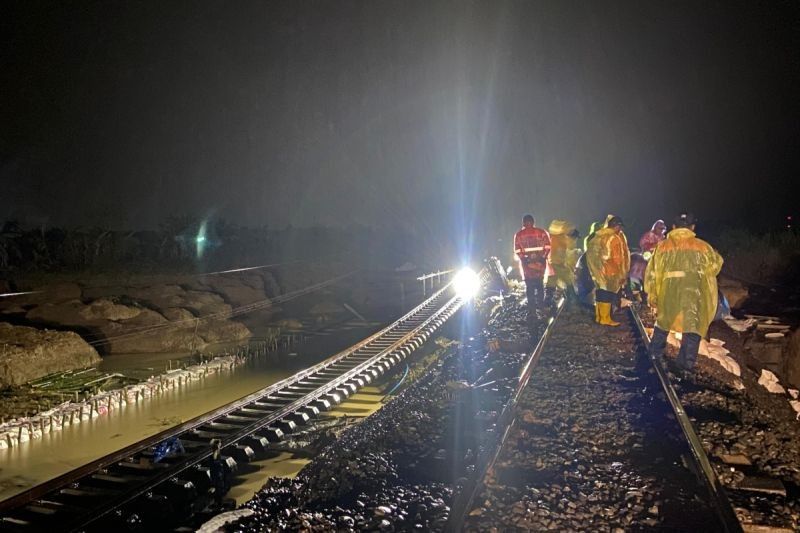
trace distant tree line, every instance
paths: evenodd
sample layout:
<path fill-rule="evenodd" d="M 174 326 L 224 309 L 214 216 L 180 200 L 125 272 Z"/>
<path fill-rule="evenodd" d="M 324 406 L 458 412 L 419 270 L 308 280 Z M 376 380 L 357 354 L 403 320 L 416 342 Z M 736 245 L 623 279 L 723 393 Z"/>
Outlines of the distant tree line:
<path fill-rule="evenodd" d="M 129 231 L 113 230 L 96 226 L 71 228 L 49 227 L 25 227 L 13 220 L 4 221 L 0 234 L 0 273 L 7 275 L 17 272 L 42 272 L 91 270 L 202 271 L 299 260 L 306 261 L 327 261 L 339 259 L 364 262 L 366 267 L 385 268 L 401 264 L 408 259 L 420 261 L 419 239 L 398 229 L 381 230 L 359 225 L 344 227 L 285 227 L 280 229 L 243 227 L 221 219 L 204 221 L 188 216 L 171 216 L 163 221 L 156 230 Z"/>

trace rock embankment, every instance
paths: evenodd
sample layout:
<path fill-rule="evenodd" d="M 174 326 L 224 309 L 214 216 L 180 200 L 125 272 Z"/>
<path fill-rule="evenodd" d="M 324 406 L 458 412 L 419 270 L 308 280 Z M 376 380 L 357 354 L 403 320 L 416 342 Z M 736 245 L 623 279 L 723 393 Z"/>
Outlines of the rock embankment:
<path fill-rule="evenodd" d="M 97 363 L 100 359 L 96 350 L 78 335 L 72 332 L 44 330 L 22 326 L 15 326 L 5 323 L 0 323 L 0 382 L 0 386 L 12 386 L 21 384 L 49 373 L 87 367 Z"/>
<path fill-rule="evenodd" d="M 102 353 L 144 353 L 201 350 L 211 343 L 244 341 L 252 335 L 245 325 L 230 319 L 242 309 L 252 305 L 268 312 L 271 297 L 279 293 L 280 289 L 269 273 L 228 276 L 193 277 L 179 276 L 150 280 L 135 280 L 117 285 L 80 285 L 76 283 L 60 283 L 35 287 L 32 294 L 11 298 L 0 303 L 0 313 L 29 325 L 75 330 Z"/>

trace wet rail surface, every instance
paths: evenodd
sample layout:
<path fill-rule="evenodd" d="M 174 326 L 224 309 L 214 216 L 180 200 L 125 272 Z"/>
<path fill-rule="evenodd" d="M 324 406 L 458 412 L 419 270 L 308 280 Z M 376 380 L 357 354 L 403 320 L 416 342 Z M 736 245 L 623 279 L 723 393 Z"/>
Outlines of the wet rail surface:
<path fill-rule="evenodd" d="M 268 453 L 269 443 L 278 441 L 322 412 L 330 409 L 396 365 L 428 339 L 430 335 L 460 308 L 464 301 L 452 294 L 449 283 L 393 324 L 346 350 L 320 363 L 237 401 L 79 468 L 0 503 L 0 524 L 3 530 L 37 531 L 49 528 L 60 530 L 103 530 L 132 521 L 156 521 L 163 527 L 171 517 L 177 522 L 206 505 L 212 491 L 211 473 L 207 463 L 212 454 L 211 441 L 218 438 L 222 443 L 224 463 L 228 476 L 233 476 L 238 464 Z M 155 446 L 175 437 L 179 438 L 184 450 L 156 461 Z"/>
<path fill-rule="evenodd" d="M 565 312 L 548 329 L 552 330 L 533 354 L 531 378 L 518 393 L 512 422 L 502 431 L 499 446 L 489 458 L 472 485 L 468 484 L 454 506 L 448 530 L 621 530 L 659 528 L 712 531 L 742 531 L 737 519 L 668 380 L 645 354 L 646 338 L 634 313 L 618 328 L 598 327 L 585 313 Z"/>

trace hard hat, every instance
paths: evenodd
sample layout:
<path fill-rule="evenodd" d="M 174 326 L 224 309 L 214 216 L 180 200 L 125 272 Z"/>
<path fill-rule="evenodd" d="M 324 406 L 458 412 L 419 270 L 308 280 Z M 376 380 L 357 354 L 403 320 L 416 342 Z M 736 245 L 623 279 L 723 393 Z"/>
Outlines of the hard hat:
<path fill-rule="evenodd" d="M 697 223 L 694 217 L 691 213 L 682 213 L 675 217 L 673 224 L 677 227 L 683 227 L 687 228 Z"/>

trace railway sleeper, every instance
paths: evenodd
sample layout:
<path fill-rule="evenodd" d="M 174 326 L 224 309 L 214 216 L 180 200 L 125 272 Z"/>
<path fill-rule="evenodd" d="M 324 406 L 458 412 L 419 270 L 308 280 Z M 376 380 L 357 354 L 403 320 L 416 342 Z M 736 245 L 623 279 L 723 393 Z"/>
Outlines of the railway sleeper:
<path fill-rule="evenodd" d="M 213 431 L 222 432 L 226 434 L 233 432 L 242 428 L 245 424 L 235 424 L 225 423 L 217 421 L 209 421 L 199 427 L 200 430 L 209 431 Z"/>
<path fill-rule="evenodd" d="M 154 487 L 153 493 L 167 497 L 174 512 L 182 516 L 181 521 L 190 517 L 195 511 L 194 502 L 196 502 L 198 497 L 198 490 L 192 481 L 174 477 Z"/>
<path fill-rule="evenodd" d="M 148 459 L 144 461 L 122 461 L 108 467 L 108 472 L 115 475 L 147 477 L 151 476 L 153 472 L 169 467 L 169 465 L 161 462 L 155 464 Z"/>
<path fill-rule="evenodd" d="M 305 382 L 299 382 L 292 385 L 292 389 L 298 389 L 306 391 L 306 392 L 316 390 L 320 386 L 314 383 L 303 381 Z"/>
<path fill-rule="evenodd" d="M 330 410 L 333 406 L 333 403 L 327 398 L 323 397 L 321 398 L 317 398 L 308 404 L 315 407 L 322 412 Z"/>
<path fill-rule="evenodd" d="M 74 507 L 89 508 L 93 507 L 96 502 L 104 501 L 107 499 L 120 493 L 118 490 L 106 489 L 102 488 L 77 485 L 79 486 L 64 488 L 59 490 L 54 497 L 63 502 Z"/>
<path fill-rule="evenodd" d="M 309 421 L 311 417 L 306 413 L 298 410 L 286 416 L 285 419 L 288 420 L 293 421 L 296 425 L 298 427 L 306 425 Z"/>
<path fill-rule="evenodd" d="M 257 457 L 262 458 L 268 454 L 269 448 L 269 441 L 266 437 L 258 435 L 250 435 L 242 439 L 242 443 L 250 447 L 254 452 Z"/>
<path fill-rule="evenodd" d="M 321 398 L 328 401 L 331 405 L 331 406 L 335 406 L 339 404 L 343 401 L 344 397 L 340 394 L 335 391 L 331 391 L 321 396 Z"/>
<path fill-rule="evenodd" d="M 114 475 L 102 473 L 94 473 L 79 480 L 79 486 L 83 487 L 88 486 L 116 490 L 121 492 L 127 489 L 129 485 L 139 481 L 139 476 L 127 475 Z"/>
<path fill-rule="evenodd" d="M 364 387 L 367 383 L 364 379 L 359 376 L 352 377 L 349 383 L 351 383 L 355 384 L 358 388 L 360 388 Z"/>
<path fill-rule="evenodd" d="M 248 444 L 234 444 L 236 445 L 229 446 L 224 449 L 224 452 L 235 459 L 238 464 L 244 464 L 252 462 L 257 457 L 255 452 Z"/>
<path fill-rule="evenodd" d="M 281 428 L 273 426 L 267 426 L 259 429 L 253 436 L 257 438 L 261 437 L 266 438 L 269 443 L 273 443 L 281 441 L 285 436 L 283 431 Z"/>
<path fill-rule="evenodd" d="M 297 427 L 297 425 L 294 421 L 286 419 L 282 419 L 275 422 L 274 426 L 278 428 L 285 434 L 292 434 Z"/>
<path fill-rule="evenodd" d="M 298 412 L 302 412 L 306 413 L 310 417 L 315 417 L 319 415 L 320 409 L 310 403 L 298 409 Z"/>
<path fill-rule="evenodd" d="M 228 433 L 197 428 L 191 431 L 181 435 L 181 439 L 197 441 L 205 443 L 210 445 L 210 440 L 217 438 L 224 438 L 228 436 Z"/>
<path fill-rule="evenodd" d="M 212 487 L 211 471 L 210 467 L 202 465 L 195 465 L 195 466 L 184 472 L 181 475 L 194 484 L 198 494 L 205 494 L 209 492 Z"/>
<path fill-rule="evenodd" d="M 260 399 L 251 403 L 252 408 L 261 409 L 268 413 L 274 411 L 276 406 L 283 406 L 293 402 L 295 400 L 294 395 L 290 396 L 272 396 Z"/>
<path fill-rule="evenodd" d="M 259 419 L 263 418 L 263 415 L 250 412 L 244 412 L 236 411 L 235 413 L 227 415 L 221 419 L 222 422 L 227 423 L 233 423 L 247 425 L 251 424 Z"/>

